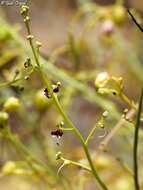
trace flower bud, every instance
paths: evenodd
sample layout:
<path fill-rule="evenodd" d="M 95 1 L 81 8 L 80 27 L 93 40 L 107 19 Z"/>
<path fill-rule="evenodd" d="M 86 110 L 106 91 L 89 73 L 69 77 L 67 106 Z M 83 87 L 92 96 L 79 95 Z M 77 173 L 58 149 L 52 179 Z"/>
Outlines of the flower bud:
<path fill-rule="evenodd" d="M 38 41 L 36 41 L 36 45 L 38 49 L 39 48 L 42 46 L 42 43 Z"/>
<path fill-rule="evenodd" d="M 95 82 L 95 86 L 98 88 L 100 88 L 104 87 L 109 80 L 110 78 L 108 73 L 106 72 L 101 72 L 103 73 L 99 73 L 96 78 Z"/>
<path fill-rule="evenodd" d="M 4 110 L 8 112 L 12 112 L 17 110 L 20 106 L 20 103 L 18 99 L 14 97 L 12 97 L 8 98 L 9 99 L 5 102 L 4 106 Z"/>
<path fill-rule="evenodd" d="M 30 21 L 30 17 L 28 16 L 26 16 L 24 20 L 25 23 Z"/>
<path fill-rule="evenodd" d="M 56 155 L 56 160 L 57 160 L 61 159 L 62 153 L 63 152 L 58 152 Z"/>
<path fill-rule="evenodd" d="M 35 37 L 32 35 L 28 35 L 27 38 L 27 40 L 31 40 Z"/>
<path fill-rule="evenodd" d="M 21 15 L 26 15 L 28 13 L 29 9 L 30 8 L 26 5 L 22 5 L 21 10 Z"/>
<path fill-rule="evenodd" d="M 102 115 L 104 118 L 107 118 L 109 113 L 108 111 L 104 111 Z"/>
<path fill-rule="evenodd" d="M 97 92 L 100 94 L 105 95 L 112 94 L 118 96 L 122 93 L 123 87 L 123 82 L 122 77 L 109 76 L 108 73 L 104 72 L 103 73 L 99 73 L 99 74 L 96 79 L 95 81 L 95 85 L 97 89 Z"/>

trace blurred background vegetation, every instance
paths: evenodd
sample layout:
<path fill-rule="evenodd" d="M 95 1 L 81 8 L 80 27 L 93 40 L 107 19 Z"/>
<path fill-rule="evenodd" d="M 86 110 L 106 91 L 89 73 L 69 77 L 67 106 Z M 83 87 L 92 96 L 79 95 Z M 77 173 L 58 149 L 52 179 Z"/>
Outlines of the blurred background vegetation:
<path fill-rule="evenodd" d="M 31 23 L 31 27 L 35 38 L 43 44 L 40 50 L 41 56 L 47 70 L 47 74 L 53 82 L 61 81 L 62 85 L 59 96 L 62 105 L 85 138 L 105 110 L 109 110 L 109 116 L 107 120 L 105 128 L 109 133 L 120 119 L 124 109 L 129 107 L 114 96 L 105 97 L 97 95 L 94 83 L 97 73 L 105 71 L 114 76 L 123 77 L 125 94 L 136 102 L 138 101 L 140 91 L 140 87 L 143 82 L 143 72 L 142 61 L 143 35 L 134 24 L 127 14 L 127 8 L 131 8 L 139 23 L 142 24 L 143 5 L 142 1 L 129 0 L 125 1 L 101 0 L 96 1 L 88 0 L 49 0 L 43 1 L 35 0 L 29 2 Z M 62 162 L 56 161 L 56 152 L 61 151 L 66 158 L 86 162 L 84 153 L 77 139 L 71 134 L 65 133 L 60 140 L 52 137 L 50 132 L 56 129 L 56 126 L 62 119 L 56 109 L 46 98 L 43 94 L 44 87 L 39 79 L 38 72 L 30 75 L 31 69 L 25 70 L 24 65 L 25 59 L 32 55 L 26 40 L 26 31 L 20 14 L 20 10 L 18 6 L 0 6 L 0 105 L 2 110 L 2 106 L 9 97 L 13 96 L 18 98 L 20 102 L 20 106 L 18 110 L 9 114 L 9 125 L 14 134 L 16 134 L 20 140 L 37 159 L 44 162 L 45 166 L 38 164 L 36 160 L 31 163 L 28 159 L 29 153 L 25 152 L 25 156 L 10 140 L 0 137 L 0 190 L 7 190 L 10 188 L 16 190 L 43 190 L 47 189 L 60 190 L 66 189 L 77 190 L 98 190 L 99 188 L 95 181 L 89 173 L 73 166 L 64 167 L 58 177 L 57 172 Z M 126 121 L 122 127 L 112 139 L 106 149 L 106 152 L 100 151 L 96 154 L 97 149 L 103 140 L 102 136 L 104 132 L 100 128 L 90 142 L 90 150 L 100 175 L 108 186 L 110 190 L 133 190 L 132 162 L 133 136 L 134 126 Z M 11 81 L 17 70 L 25 77 L 25 80 L 6 86 L 1 84 Z M 143 164 L 143 157 L 141 152 L 141 148 L 143 143 L 141 130 L 140 151 L 139 159 L 141 168 Z M 143 170 L 140 168 L 140 182 L 143 190 Z"/>

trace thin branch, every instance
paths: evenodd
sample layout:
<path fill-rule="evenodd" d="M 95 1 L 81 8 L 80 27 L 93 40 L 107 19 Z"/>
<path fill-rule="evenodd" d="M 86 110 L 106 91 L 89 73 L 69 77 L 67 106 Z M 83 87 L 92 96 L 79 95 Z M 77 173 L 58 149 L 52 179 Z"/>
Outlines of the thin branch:
<path fill-rule="evenodd" d="M 141 26 L 137 21 L 133 15 L 130 11 L 131 10 L 127 10 L 128 13 L 137 27 L 139 28 L 141 32 L 143 32 L 143 28 Z"/>
<path fill-rule="evenodd" d="M 139 132 L 140 123 L 141 113 L 142 108 L 143 94 L 143 88 L 142 88 L 140 100 L 138 111 L 136 125 L 134 136 L 134 147 L 133 151 L 134 167 L 134 177 L 135 189 L 138 190 L 140 189 L 139 184 L 138 168 L 138 154 L 137 156 L 138 148 Z"/>
<path fill-rule="evenodd" d="M 123 125 L 126 121 L 124 118 L 121 118 L 117 124 L 115 126 L 109 133 L 105 138 L 100 144 L 98 148 L 100 150 L 105 150 L 107 146 L 111 140 L 116 134 L 118 131 Z M 126 117 L 130 119 L 131 118 L 135 115 L 135 111 L 134 110 L 130 110 L 127 114 L 127 116 Z"/>

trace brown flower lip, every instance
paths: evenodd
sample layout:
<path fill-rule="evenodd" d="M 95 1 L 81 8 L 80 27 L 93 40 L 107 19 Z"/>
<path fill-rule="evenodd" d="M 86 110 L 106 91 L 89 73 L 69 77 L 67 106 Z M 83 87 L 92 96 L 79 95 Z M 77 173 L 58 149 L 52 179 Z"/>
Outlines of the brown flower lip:
<path fill-rule="evenodd" d="M 53 91 L 54 93 L 58 93 L 59 91 L 59 87 L 58 86 L 54 88 Z"/>
<path fill-rule="evenodd" d="M 49 93 L 47 88 L 44 89 L 44 94 L 47 98 L 51 98 L 51 95 Z"/>
<path fill-rule="evenodd" d="M 52 131 L 51 134 L 52 136 L 56 136 L 57 138 L 61 138 L 63 134 L 63 131 L 59 129 L 55 130 L 57 131 Z"/>

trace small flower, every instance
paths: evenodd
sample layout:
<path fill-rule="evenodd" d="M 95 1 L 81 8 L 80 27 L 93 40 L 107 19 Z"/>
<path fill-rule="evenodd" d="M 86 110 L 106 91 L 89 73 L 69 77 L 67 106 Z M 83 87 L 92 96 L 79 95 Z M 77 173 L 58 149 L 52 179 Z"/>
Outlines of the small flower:
<path fill-rule="evenodd" d="M 122 94 L 123 88 L 123 81 L 122 77 L 117 77 L 111 76 L 107 73 L 105 72 L 100 73 L 98 74 L 96 79 L 95 81 L 95 85 L 98 93 L 104 95 L 112 94 L 115 95 L 120 96 L 121 92 Z"/>
<path fill-rule="evenodd" d="M 98 88 L 101 88 L 105 86 L 109 80 L 110 78 L 109 74 L 106 72 L 101 72 L 103 73 L 99 73 L 96 78 L 95 82 L 95 86 Z"/>
<path fill-rule="evenodd" d="M 55 87 L 53 90 L 54 93 L 58 93 L 59 91 L 59 87 Z"/>
<path fill-rule="evenodd" d="M 60 89 L 61 84 L 62 83 L 58 82 L 54 85 L 52 85 L 53 91 L 54 93 L 58 93 Z"/>
<path fill-rule="evenodd" d="M 51 134 L 52 136 L 56 136 L 57 138 L 61 138 L 63 134 L 63 131 L 59 129 L 55 130 L 57 131 L 52 131 Z"/>
<path fill-rule="evenodd" d="M 47 98 L 51 98 L 51 93 L 50 95 L 47 88 L 44 89 L 44 94 Z"/>
<path fill-rule="evenodd" d="M 27 68 L 31 66 L 31 59 L 29 58 L 27 58 L 24 64 L 24 67 Z"/>

